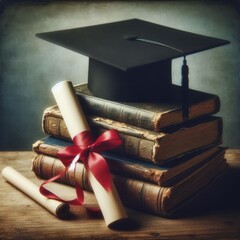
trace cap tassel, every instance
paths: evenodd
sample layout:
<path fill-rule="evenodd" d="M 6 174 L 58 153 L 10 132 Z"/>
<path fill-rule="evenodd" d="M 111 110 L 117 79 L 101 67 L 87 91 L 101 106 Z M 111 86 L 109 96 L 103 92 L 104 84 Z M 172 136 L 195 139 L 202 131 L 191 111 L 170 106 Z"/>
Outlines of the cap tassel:
<path fill-rule="evenodd" d="M 189 117 L 189 83 L 189 77 L 188 79 L 189 69 L 187 63 L 186 56 L 184 56 L 182 68 L 182 83 L 181 81 L 182 87 L 182 116 L 183 120 L 187 120 Z"/>
<path fill-rule="evenodd" d="M 183 120 L 188 120 L 189 116 L 189 77 L 188 79 L 189 69 L 187 63 L 186 56 L 184 55 L 183 63 L 182 68 L 182 111 L 182 116 Z M 140 38 L 136 35 L 132 34 L 128 34 L 123 36 L 125 40 L 136 41 L 140 41 L 146 43 L 153 44 L 168 48 L 184 54 L 184 51 L 180 49 L 165 44 L 160 42 L 148 39 L 142 38 Z"/>

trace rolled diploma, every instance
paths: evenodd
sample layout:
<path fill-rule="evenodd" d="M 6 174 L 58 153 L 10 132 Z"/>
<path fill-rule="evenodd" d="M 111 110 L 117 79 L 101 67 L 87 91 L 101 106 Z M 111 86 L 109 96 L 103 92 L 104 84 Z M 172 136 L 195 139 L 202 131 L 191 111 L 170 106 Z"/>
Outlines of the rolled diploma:
<path fill-rule="evenodd" d="M 65 217 L 68 214 L 69 210 L 69 206 L 66 204 L 56 200 L 45 198 L 39 191 L 39 187 L 21 174 L 13 168 L 9 166 L 5 167 L 2 171 L 2 176 L 10 183 L 26 194 L 28 196 L 34 200 L 45 208 L 52 213 L 58 217 L 61 218 Z"/>
<path fill-rule="evenodd" d="M 72 138 L 79 133 L 90 129 L 74 90 L 72 83 L 69 81 L 63 81 L 58 83 L 52 88 L 52 92 L 68 129 L 69 133 Z M 120 220 L 128 218 L 124 208 L 114 185 L 111 181 L 111 191 L 106 191 L 102 186 L 95 178 L 89 170 L 88 174 L 89 180 L 98 203 L 101 210 L 107 226 L 116 223 Z"/>

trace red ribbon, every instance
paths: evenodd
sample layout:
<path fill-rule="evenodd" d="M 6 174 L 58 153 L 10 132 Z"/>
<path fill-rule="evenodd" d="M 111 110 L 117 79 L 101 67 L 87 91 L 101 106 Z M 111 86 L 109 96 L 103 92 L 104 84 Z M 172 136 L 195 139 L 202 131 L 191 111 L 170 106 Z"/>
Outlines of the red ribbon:
<path fill-rule="evenodd" d="M 57 154 L 58 157 L 65 166 L 65 170 L 56 176 L 44 182 L 40 187 L 40 193 L 49 198 L 59 200 L 68 203 L 72 205 L 82 205 L 84 201 L 84 196 L 82 188 L 76 183 L 76 188 L 77 198 L 68 201 L 64 200 L 55 194 L 51 192 L 44 187 L 45 184 L 52 182 L 56 180 L 62 176 L 70 169 L 75 171 L 76 165 L 80 159 L 83 163 L 85 168 L 91 172 L 99 183 L 103 186 L 105 190 L 110 191 L 111 189 L 111 176 L 109 168 L 106 161 L 99 153 L 115 148 L 121 145 L 122 141 L 117 131 L 113 129 L 107 131 L 102 134 L 95 140 L 90 130 L 84 131 L 76 135 L 73 139 L 73 145 L 64 148 L 60 150 Z"/>

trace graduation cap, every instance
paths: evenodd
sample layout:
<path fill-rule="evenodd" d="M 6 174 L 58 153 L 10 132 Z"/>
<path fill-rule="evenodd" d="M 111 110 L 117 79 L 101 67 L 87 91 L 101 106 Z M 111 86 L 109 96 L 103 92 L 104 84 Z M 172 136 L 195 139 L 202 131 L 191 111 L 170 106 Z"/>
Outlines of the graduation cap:
<path fill-rule="evenodd" d="M 195 34 L 175 29 L 141 20 L 137 19 L 128 20 L 78 28 L 36 34 L 36 36 L 74 51 L 89 57 L 88 83 L 89 90 L 96 96 L 107 99 L 117 101 L 160 101 L 170 96 L 172 84 L 171 71 L 171 65 L 172 59 L 183 57 L 182 75 L 182 98 L 183 114 L 184 118 L 188 118 L 188 68 L 186 60 L 187 55 L 199 52 L 230 43 L 224 40 Z"/>

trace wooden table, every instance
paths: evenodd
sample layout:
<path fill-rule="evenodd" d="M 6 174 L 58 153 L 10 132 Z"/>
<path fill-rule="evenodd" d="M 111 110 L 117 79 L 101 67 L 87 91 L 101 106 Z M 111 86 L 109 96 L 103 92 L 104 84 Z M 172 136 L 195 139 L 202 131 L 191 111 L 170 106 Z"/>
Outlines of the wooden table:
<path fill-rule="evenodd" d="M 240 239 L 240 209 L 239 205 L 240 195 L 240 150 L 227 150 L 226 155 L 227 160 L 231 167 L 223 178 L 214 187 L 207 191 L 194 202 L 186 208 L 181 218 L 175 219 L 166 219 L 138 212 L 133 210 L 127 209 L 128 215 L 138 221 L 134 228 L 126 230 L 113 230 L 106 227 L 104 220 L 100 217 L 89 216 L 83 207 L 76 207 L 71 209 L 74 213 L 74 217 L 67 220 L 62 220 L 58 219 L 54 216 L 7 182 L 0 176 L 0 239 L 104 239 Z M 34 155 L 32 152 L 0 152 L 0 171 L 6 166 L 12 166 L 24 175 L 39 185 L 42 181 L 37 179 L 31 171 L 31 160 Z"/>

